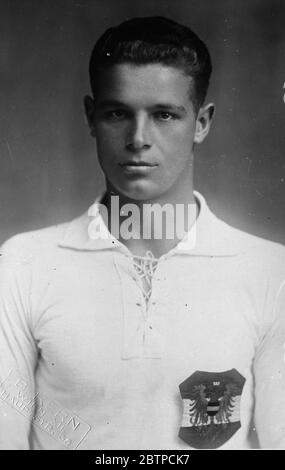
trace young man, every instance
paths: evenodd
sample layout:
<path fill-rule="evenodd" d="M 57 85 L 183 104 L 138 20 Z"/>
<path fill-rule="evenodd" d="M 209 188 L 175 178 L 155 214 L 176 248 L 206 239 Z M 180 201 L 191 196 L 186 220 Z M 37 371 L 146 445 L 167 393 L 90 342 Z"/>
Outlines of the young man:
<path fill-rule="evenodd" d="M 106 189 L 87 213 L 67 224 L 15 236 L 4 245 L 1 258 L 0 363 L 0 447 L 16 449 L 185 449 L 198 448 L 245 449 L 253 446 L 249 435 L 255 426 L 261 447 L 285 448 L 284 307 L 285 251 L 282 247 L 231 228 L 212 214 L 201 194 L 193 190 L 193 147 L 207 137 L 214 112 L 214 104 L 204 104 L 211 71 L 211 62 L 207 48 L 191 30 L 168 19 L 155 17 L 133 19 L 107 31 L 95 45 L 90 62 L 90 74 L 93 97 L 85 97 L 86 112 L 92 136 L 96 139 L 98 157 L 106 179 Z M 162 207 L 167 219 L 160 217 Z"/>

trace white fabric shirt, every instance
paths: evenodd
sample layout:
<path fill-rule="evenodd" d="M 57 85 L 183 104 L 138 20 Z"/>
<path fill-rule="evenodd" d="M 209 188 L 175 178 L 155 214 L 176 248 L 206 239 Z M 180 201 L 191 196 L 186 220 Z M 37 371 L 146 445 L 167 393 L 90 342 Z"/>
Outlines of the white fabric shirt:
<path fill-rule="evenodd" d="M 100 198 L 95 202 L 92 218 L 86 213 L 72 222 L 15 236 L 5 243 L 1 251 L 0 282 L 0 449 L 183 449 L 200 448 L 243 449 L 252 448 L 251 429 L 255 426 L 261 447 L 285 448 L 285 378 L 284 374 L 285 308 L 284 284 L 285 274 L 285 250 L 282 246 L 244 233 L 229 226 L 215 217 L 200 194 L 194 193 L 201 206 L 196 226 L 196 242 L 192 230 L 180 244 L 159 259 L 152 281 L 152 292 L 147 308 L 142 292 L 141 280 L 134 268 L 129 250 L 114 238 L 93 240 L 88 235 L 89 223 L 96 218 L 103 224 L 97 209 Z"/>

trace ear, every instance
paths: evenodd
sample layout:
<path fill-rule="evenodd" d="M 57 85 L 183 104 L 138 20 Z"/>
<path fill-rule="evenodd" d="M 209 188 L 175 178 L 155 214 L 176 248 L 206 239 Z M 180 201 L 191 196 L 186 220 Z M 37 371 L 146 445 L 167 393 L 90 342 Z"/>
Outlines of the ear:
<path fill-rule="evenodd" d="M 208 134 L 210 130 L 211 125 L 215 112 L 215 106 L 213 103 L 209 103 L 207 106 L 201 107 L 198 113 L 196 120 L 196 126 L 194 140 L 195 143 L 201 143 L 205 139 Z"/>
<path fill-rule="evenodd" d="M 91 134 L 94 138 L 96 135 L 95 135 L 94 116 L 94 112 L 95 108 L 94 101 L 90 96 L 85 96 L 84 99 L 84 103 L 85 115 L 87 119 L 88 124 L 91 132 Z"/>

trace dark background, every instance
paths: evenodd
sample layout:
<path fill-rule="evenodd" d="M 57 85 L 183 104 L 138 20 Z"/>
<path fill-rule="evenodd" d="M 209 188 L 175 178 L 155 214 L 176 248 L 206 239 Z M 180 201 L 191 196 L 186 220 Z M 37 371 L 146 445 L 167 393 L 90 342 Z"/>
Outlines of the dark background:
<path fill-rule="evenodd" d="M 285 243 L 285 163 L 284 159 L 285 143 L 284 127 L 285 115 L 284 90 L 285 74 L 285 2 L 276 0 L 146 0 L 142 1 L 128 0 L 1 0 L 0 9 L 0 242 L 16 233 L 68 220 L 86 210 L 104 186 L 104 180 L 97 162 L 94 139 L 90 137 L 83 113 L 82 97 L 89 92 L 88 73 L 88 60 L 94 42 L 106 28 L 133 16 L 164 15 L 192 27 L 208 45 L 213 59 L 214 72 L 208 98 L 217 103 L 217 115 L 210 135 L 204 144 L 196 148 L 196 168 L 195 187 L 205 195 L 215 213 L 233 225 L 263 237 Z"/>

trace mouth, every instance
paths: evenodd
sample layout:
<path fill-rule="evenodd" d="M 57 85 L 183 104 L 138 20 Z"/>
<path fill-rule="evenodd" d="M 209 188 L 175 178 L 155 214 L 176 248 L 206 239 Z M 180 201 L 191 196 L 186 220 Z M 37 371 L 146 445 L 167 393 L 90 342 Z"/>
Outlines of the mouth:
<path fill-rule="evenodd" d="M 153 167 L 158 165 L 156 164 L 143 161 L 126 161 L 128 162 L 120 163 L 120 166 L 126 167 Z"/>
<path fill-rule="evenodd" d="M 158 165 L 156 164 L 143 161 L 126 161 L 128 162 L 120 163 L 120 167 L 121 167 L 124 173 L 131 175 L 147 175 L 158 167 Z"/>

